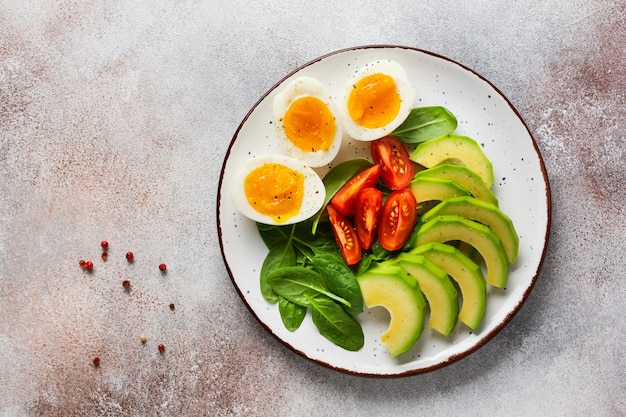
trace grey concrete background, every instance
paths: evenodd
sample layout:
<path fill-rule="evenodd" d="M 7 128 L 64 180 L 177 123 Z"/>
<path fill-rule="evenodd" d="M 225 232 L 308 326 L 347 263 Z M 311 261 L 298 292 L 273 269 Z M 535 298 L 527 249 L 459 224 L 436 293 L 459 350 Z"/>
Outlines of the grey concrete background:
<path fill-rule="evenodd" d="M 626 416 L 626 215 L 626 46 L 626 6 L 623 1 L 362 1 L 356 2 L 314 1 L 20 1 L 0 0 L 0 415 L 5 416 L 249 416 L 607 416 Z M 552 231 L 543 270 L 529 299 L 511 323 L 485 347 L 456 364 L 426 375 L 390 380 L 366 379 L 334 372 L 293 354 L 261 327 L 239 299 L 222 262 L 216 229 L 216 194 L 222 159 L 238 124 L 260 96 L 287 73 L 318 56 L 347 47 L 369 44 L 397 44 L 431 50 L 468 66 L 493 82 L 522 114 L 543 153 L 552 189 Z M 91 275 L 78 268 L 78 259 L 91 259 L 96 267 Z M 110 242 L 109 259 L 103 263 L 99 244 L 104 238 Z M 133 250 L 136 261 L 128 265 L 123 253 Z M 121 288 L 122 279 L 132 280 L 129 293 Z M 161 275 L 156 265 L 167 262 L 168 272 Z M 92 357 L 100 356 L 101 367 L 92 367 Z M 163 355 L 156 348 L 161 342 L 167 347 Z"/>

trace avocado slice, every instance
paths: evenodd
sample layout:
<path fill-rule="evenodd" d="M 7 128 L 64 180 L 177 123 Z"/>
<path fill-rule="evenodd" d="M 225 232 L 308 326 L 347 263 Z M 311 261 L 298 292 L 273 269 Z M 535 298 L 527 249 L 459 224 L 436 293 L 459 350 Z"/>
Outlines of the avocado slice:
<path fill-rule="evenodd" d="M 469 137 L 451 134 L 435 139 L 420 143 L 413 152 L 410 157 L 411 160 L 427 168 L 431 168 L 437 165 L 446 164 L 450 164 L 459 165 L 467 167 L 479 175 L 483 180 L 488 188 L 492 186 L 494 182 L 493 168 L 491 163 L 475 140 Z"/>
<path fill-rule="evenodd" d="M 457 292 L 448 275 L 441 269 L 422 256 L 414 253 L 402 253 L 395 260 L 408 274 L 416 279 L 430 307 L 430 314 L 428 325 L 435 330 L 445 336 L 449 335 L 456 324 L 458 318 L 459 306 Z"/>
<path fill-rule="evenodd" d="M 498 237 L 490 228 L 486 226 L 458 215 L 441 215 L 419 225 L 413 244 L 414 248 L 426 243 L 435 242 L 443 243 L 453 241 L 462 241 L 471 245 L 479 252 L 487 267 L 487 275 L 486 280 L 487 284 L 500 288 L 505 288 L 508 274 L 508 263 L 506 255 Z"/>
<path fill-rule="evenodd" d="M 436 242 L 432 242 L 417 247 L 410 252 L 424 257 L 445 272 L 456 281 L 462 298 L 462 305 L 458 315 L 458 319 L 473 330 L 477 329 L 483 318 L 486 307 L 486 284 L 480 267 L 473 261 L 451 245 Z"/>
<path fill-rule="evenodd" d="M 447 199 L 443 201 L 423 215 L 419 221 L 426 222 L 440 215 L 456 214 L 465 218 L 479 222 L 489 227 L 498 237 L 506 254 L 509 263 L 515 263 L 518 254 L 519 244 L 519 238 L 512 222 L 510 218 L 494 205 L 469 197 L 460 197 Z"/>
<path fill-rule="evenodd" d="M 473 197 L 491 204 L 498 206 L 498 200 L 494 193 L 488 188 L 482 178 L 472 170 L 464 166 L 451 164 L 441 164 L 421 171 L 416 174 L 415 178 L 425 177 L 445 179 L 454 182 L 469 192 Z"/>
<path fill-rule="evenodd" d="M 418 204 L 419 204 L 429 201 L 442 201 L 446 199 L 461 196 L 470 196 L 469 192 L 454 182 L 449 180 L 422 176 L 411 181 L 409 188 L 413 193 Z"/>
<path fill-rule="evenodd" d="M 381 306 L 389 311 L 391 318 L 389 328 L 382 334 L 381 339 L 393 357 L 400 355 L 410 349 L 418 339 L 424 329 L 426 302 L 416 280 L 408 275 L 400 266 L 387 264 L 377 264 L 357 278 L 363 297 L 365 305 L 370 308 Z"/>

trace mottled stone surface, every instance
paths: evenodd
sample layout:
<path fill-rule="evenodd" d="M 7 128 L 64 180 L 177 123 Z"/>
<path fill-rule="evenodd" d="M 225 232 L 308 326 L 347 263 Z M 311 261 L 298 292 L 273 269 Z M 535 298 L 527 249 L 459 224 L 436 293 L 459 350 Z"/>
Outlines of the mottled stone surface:
<path fill-rule="evenodd" d="M 463 416 L 622 416 L 626 415 L 626 211 L 626 7 L 623 1 L 363 1 L 353 7 L 326 0 L 314 2 L 255 1 L 0 1 L 0 416 L 168 416 L 172 415 L 243 416 L 400 416 L 404 415 Z M 552 231 L 543 270 L 530 297 L 517 316 L 496 338 L 470 357 L 440 371 L 408 378 L 381 380 L 353 377 L 327 369 L 291 353 L 256 322 L 235 292 L 221 259 L 216 228 L 216 194 L 222 160 L 236 127 L 256 100 L 286 73 L 319 56 L 342 48 L 368 44 L 400 44 L 434 51 L 469 66 L 495 84 L 519 110 L 536 139 L 545 161 L 552 188 Z M 94 271 L 86 274 L 78 266 L 79 258 L 94 261 Z M 110 241 L 109 258 L 102 262 L 100 240 Z M 132 265 L 123 257 L 126 250 L 136 253 Z M 129 292 L 120 286 L 123 279 L 132 281 Z M 157 268 L 163 261 L 169 266 L 164 275 Z M 100 367 L 91 365 L 93 356 L 101 357 Z"/>

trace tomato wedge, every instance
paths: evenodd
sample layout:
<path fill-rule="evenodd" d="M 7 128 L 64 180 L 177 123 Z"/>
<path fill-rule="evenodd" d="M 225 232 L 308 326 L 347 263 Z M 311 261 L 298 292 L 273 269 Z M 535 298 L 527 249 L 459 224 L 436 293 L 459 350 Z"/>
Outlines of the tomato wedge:
<path fill-rule="evenodd" d="M 352 266 L 360 261 L 362 253 L 356 232 L 349 220 L 331 205 L 327 205 L 327 209 L 329 218 L 336 241 L 340 251 L 347 265 Z"/>
<path fill-rule="evenodd" d="M 344 216 L 351 216 L 354 214 L 356 198 L 359 191 L 362 189 L 375 186 L 380 177 L 381 171 L 381 166 L 376 164 L 371 167 L 364 170 L 353 176 L 335 195 L 331 201 L 332 206 Z"/>
<path fill-rule="evenodd" d="M 361 189 L 357 195 L 354 218 L 354 224 L 361 248 L 366 250 L 370 249 L 377 234 L 377 226 L 379 217 L 382 207 L 383 196 L 381 191 L 372 187 Z"/>
<path fill-rule="evenodd" d="M 397 250 L 403 247 L 409 239 L 416 224 L 417 218 L 417 204 L 415 196 L 410 189 L 404 188 L 391 193 L 384 202 L 378 228 L 378 238 L 382 247 L 391 251 Z"/>
<path fill-rule="evenodd" d="M 413 161 L 410 160 L 410 156 L 406 147 L 401 141 L 392 136 L 387 136 L 371 142 L 371 149 L 372 157 L 375 163 L 381 165 L 381 179 L 386 186 L 393 190 L 398 190 L 407 187 L 413 178 L 415 169 Z"/>

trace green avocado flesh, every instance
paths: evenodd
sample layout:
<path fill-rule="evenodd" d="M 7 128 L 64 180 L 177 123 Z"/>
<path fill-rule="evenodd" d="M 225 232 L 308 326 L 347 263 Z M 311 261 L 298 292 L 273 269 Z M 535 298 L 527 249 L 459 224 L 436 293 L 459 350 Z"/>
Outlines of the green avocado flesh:
<path fill-rule="evenodd" d="M 493 168 L 491 163 L 475 140 L 465 136 L 451 134 L 435 139 L 420 143 L 412 153 L 410 159 L 426 168 L 431 168 L 437 165 L 446 164 L 451 164 L 464 166 L 472 170 L 482 178 L 488 188 L 492 187 L 494 180 Z"/>
<path fill-rule="evenodd" d="M 441 215 L 421 224 L 418 230 L 413 244 L 414 248 L 427 243 L 434 242 L 444 243 L 452 241 L 460 241 L 468 243 L 478 251 L 486 264 L 487 270 L 486 282 L 490 285 L 500 288 L 505 288 L 508 272 L 508 263 L 506 255 L 498 237 L 490 228 L 477 222 L 469 220 L 457 215 Z"/>
<path fill-rule="evenodd" d="M 514 263 L 517 259 L 519 244 L 519 239 L 511 219 L 495 206 L 491 204 L 469 197 L 461 197 L 447 199 L 428 211 L 421 217 L 420 221 L 427 222 L 440 215 L 458 215 L 463 217 L 483 224 L 487 226 L 497 235 L 506 254 L 507 259 L 509 263 Z"/>
<path fill-rule="evenodd" d="M 395 357 L 409 350 L 418 339 L 424 329 L 426 302 L 414 278 L 411 277 L 399 266 L 381 264 L 373 267 L 357 278 L 361 289 L 365 305 L 370 308 L 380 306 L 388 310 L 391 318 L 389 328 L 381 335 L 381 340 L 387 347 L 391 355 Z"/>
<path fill-rule="evenodd" d="M 450 245 L 436 242 L 432 242 L 417 247 L 410 252 L 414 254 L 423 256 L 446 273 L 456 281 L 462 298 L 462 306 L 458 315 L 458 319 L 467 326 L 474 330 L 478 327 L 482 320 L 485 312 L 486 304 L 486 284 L 480 267 L 457 249 Z"/>
<path fill-rule="evenodd" d="M 457 292 L 449 277 L 445 272 L 422 256 L 412 253 L 401 253 L 397 259 L 397 263 L 411 276 L 416 279 L 430 307 L 430 315 L 428 325 L 435 330 L 445 336 L 449 335 L 456 324 L 458 317 L 458 303 Z"/>
<path fill-rule="evenodd" d="M 491 204 L 498 206 L 498 199 L 490 189 L 486 185 L 482 178 L 472 170 L 464 166 L 449 164 L 438 165 L 421 171 L 415 175 L 415 179 L 425 177 L 442 179 L 454 182 L 469 192 L 473 197 Z"/>
<path fill-rule="evenodd" d="M 410 183 L 409 188 L 413 193 L 418 204 L 429 201 L 442 201 L 451 198 L 461 196 L 469 196 L 469 192 L 454 182 L 444 179 L 427 177 L 422 177 L 416 178 Z"/>

